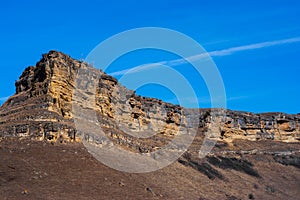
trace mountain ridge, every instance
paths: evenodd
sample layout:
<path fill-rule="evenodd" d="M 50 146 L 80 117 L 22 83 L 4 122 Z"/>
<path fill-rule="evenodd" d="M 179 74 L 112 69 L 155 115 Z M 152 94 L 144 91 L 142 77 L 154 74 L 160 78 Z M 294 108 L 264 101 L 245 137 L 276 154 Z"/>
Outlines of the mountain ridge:
<path fill-rule="evenodd" d="M 138 96 L 118 83 L 116 79 L 100 71 L 90 67 L 87 63 L 73 59 L 69 56 L 57 51 L 50 51 L 34 66 L 26 68 L 16 83 L 16 94 L 9 98 L 0 108 L 0 156 L 3 162 L 0 162 L 0 191 L 4 199 L 36 198 L 51 199 L 59 198 L 98 199 L 229 199 L 293 199 L 299 198 L 300 170 L 299 115 L 280 113 L 270 113 L 256 114 L 248 112 L 219 109 L 186 109 L 157 99 Z M 170 144 L 173 152 L 178 152 L 181 156 L 168 166 L 156 171 L 142 174 L 128 173 L 109 168 L 93 157 L 88 150 L 86 143 L 97 148 L 110 147 L 111 142 L 122 149 L 151 157 L 152 153 Z M 182 135 L 190 135 L 194 137 L 187 150 L 180 146 L 172 146 L 172 139 Z M 205 158 L 199 158 L 199 148 L 205 141 L 205 137 L 214 146 Z M 104 131 L 106 140 L 92 133 L 94 128 Z M 81 127 L 75 124 L 77 119 L 86 120 L 86 126 Z M 91 77 L 95 80 L 90 82 Z"/>
<path fill-rule="evenodd" d="M 34 66 L 30 66 L 25 69 L 20 78 L 15 84 L 16 88 L 16 93 L 11 97 L 1 106 L 0 113 L 1 119 L 0 124 L 2 127 L 9 121 L 25 121 L 28 116 L 25 112 L 23 118 L 19 116 L 14 119 L 14 115 L 9 116 L 12 111 L 17 112 L 25 108 L 25 110 L 31 108 L 44 113 L 44 115 L 36 115 L 37 118 L 45 118 L 41 119 L 30 120 L 36 123 L 39 120 L 45 122 L 47 118 L 59 127 L 65 127 L 65 133 L 48 137 L 53 138 L 59 138 L 62 134 L 65 139 L 72 135 L 74 136 L 76 131 L 72 121 L 72 103 L 74 99 L 74 88 L 79 87 L 75 81 L 76 75 L 79 69 L 86 70 L 99 75 L 101 80 L 94 95 L 96 95 L 96 105 L 92 105 L 93 109 L 104 118 L 110 121 L 111 125 L 115 121 L 126 126 L 125 128 L 135 131 L 147 130 L 157 132 L 164 132 L 168 135 L 175 135 L 179 131 L 189 126 L 195 129 L 208 126 L 212 119 L 221 122 L 217 125 L 221 132 L 215 133 L 213 137 L 220 139 L 230 140 L 238 138 L 254 140 L 266 138 L 285 141 L 292 141 L 296 142 L 299 140 L 300 114 L 289 114 L 277 112 L 255 114 L 250 112 L 226 110 L 222 109 L 188 109 L 168 103 L 162 101 L 154 98 L 147 98 L 137 95 L 132 91 L 119 84 L 117 80 L 101 71 L 96 69 L 81 61 L 76 60 L 65 54 L 55 51 L 51 51 L 43 55 L 41 60 Z M 9 130 L 15 133 L 22 132 L 22 130 L 11 130 L 11 126 Z M 214 112 L 223 112 L 217 116 L 212 116 Z M 48 125 L 37 125 L 45 128 L 49 129 Z M 43 132 L 42 127 L 37 131 L 32 132 Z M 29 133 L 29 127 L 25 128 L 24 127 L 19 129 L 26 129 Z M 5 133 L 2 128 L 0 135 Z M 187 116 L 183 116 L 183 112 L 187 114 Z M 31 126 L 28 122 L 26 126 Z M 84 94 L 87 98 L 88 94 Z M 130 127 L 125 124 L 130 124 Z"/>

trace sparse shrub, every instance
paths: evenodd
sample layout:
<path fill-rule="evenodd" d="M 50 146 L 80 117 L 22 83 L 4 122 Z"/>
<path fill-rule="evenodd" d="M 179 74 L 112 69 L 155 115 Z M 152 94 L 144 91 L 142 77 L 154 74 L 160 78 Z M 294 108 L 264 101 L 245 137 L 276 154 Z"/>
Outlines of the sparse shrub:
<path fill-rule="evenodd" d="M 274 188 L 270 186 L 266 186 L 266 191 L 270 193 L 274 193 L 275 191 L 275 189 Z"/>
<path fill-rule="evenodd" d="M 248 196 L 249 199 L 255 199 L 253 194 L 251 192 Z"/>

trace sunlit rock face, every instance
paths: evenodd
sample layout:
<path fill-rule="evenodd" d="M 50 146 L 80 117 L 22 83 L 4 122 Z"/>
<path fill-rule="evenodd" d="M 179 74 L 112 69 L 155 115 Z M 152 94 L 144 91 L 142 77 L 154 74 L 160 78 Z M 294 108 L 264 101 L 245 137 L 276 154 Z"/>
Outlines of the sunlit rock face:
<path fill-rule="evenodd" d="M 0 110 L 0 136 L 24 136 L 45 140 L 65 142 L 70 141 L 81 141 L 78 135 L 87 133 L 79 133 L 74 124 L 74 117 L 81 117 L 73 110 L 76 106 L 94 113 L 97 117 L 97 125 L 104 130 L 113 139 L 118 143 L 131 147 L 144 149 L 143 151 L 148 151 L 166 143 L 171 138 L 179 134 L 188 134 L 210 130 L 207 136 L 215 140 L 223 140 L 229 143 L 235 139 L 256 140 L 275 140 L 287 142 L 299 142 L 300 115 L 290 115 L 282 113 L 271 113 L 257 114 L 218 109 L 186 109 L 176 105 L 169 104 L 157 99 L 141 97 L 137 95 L 132 91 L 119 84 L 117 80 L 101 71 L 91 67 L 86 63 L 73 59 L 69 56 L 55 51 L 51 51 L 43 55 L 41 60 L 34 66 L 26 68 L 16 83 L 16 93 L 5 102 Z M 150 143 L 148 139 L 133 139 L 132 134 L 136 136 L 143 133 L 151 134 L 156 139 Z M 85 71 L 87 76 L 82 72 L 78 78 L 78 73 Z M 76 97 L 79 93 L 81 97 Z"/>

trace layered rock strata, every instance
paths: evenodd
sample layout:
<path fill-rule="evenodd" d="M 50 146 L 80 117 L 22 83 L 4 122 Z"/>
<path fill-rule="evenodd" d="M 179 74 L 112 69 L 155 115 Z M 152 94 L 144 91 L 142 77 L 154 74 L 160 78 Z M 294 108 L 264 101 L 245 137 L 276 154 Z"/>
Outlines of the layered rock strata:
<path fill-rule="evenodd" d="M 41 60 L 34 66 L 26 68 L 16 83 L 16 93 L 1 106 L 0 113 L 0 136 L 25 136 L 43 140 L 66 142 L 67 141 L 79 141 L 83 138 L 78 135 L 88 135 L 88 133 L 79 133 L 74 123 L 74 117 L 80 117 L 80 113 L 73 112 L 75 107 L 79 107 L 84 110 L 91 111 L 96 115 L 98 120 L 97 124 L 117 143 L 146 152 L 163 145 L 178 134 L 198 133 L 204 130 L 209 130 L 209 138 L 230 142 L 235 139 L 258 140 L 273 140 L 287 142 L 297 142 L 300 138 L 300 115 L 293 115 L 281 113 L 266 113 L 258 114 L 219 109 L 188 109 L 156 99 L 142 97 L 127 89 L 119 83 L 115 78 L 80 61 L 73 59 L 69 56 L 55 50 L 43 55 Z M 93 90 L 89 90 L 90 77 L 95 77 Z M 88 73 L 87 78 L 78 77 L 79 71 Z M 146 133 L 145 137 L 140 134 L 140 139 L 134 139 L 141 133 Z M 93 102 L 86 103 L 91 98 Z M 150 133 L 152 138 L 146 138 Z"/>

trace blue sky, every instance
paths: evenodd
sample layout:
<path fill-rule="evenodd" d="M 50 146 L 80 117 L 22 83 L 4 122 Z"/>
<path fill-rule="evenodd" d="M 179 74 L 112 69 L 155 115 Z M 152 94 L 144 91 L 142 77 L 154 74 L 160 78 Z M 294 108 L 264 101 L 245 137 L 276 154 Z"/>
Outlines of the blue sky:
<path fill-rule="evenodd" d="M 300 113 L 299 77 L 300 65 L 300 5 L 299 1 L 191 1 L 187 0 L 149 1 L 30 1 L 2 1 L 0 8 L 0 40 L 1 44 L 0 53 L 1 57 L 0 102 L 15 92 L 14 83 L 25 68 L 30 65 L 34 65 L 40 59 L 41 54 L 53 49 L 64 52 L 75 58 L 84 59 L 92 49 L 102 41 L 115 34 L 133 28 L 154 26 L 173 29 L 181 32 L 191 37 L 201 44 L 212 56 L 223 78 L 226 90 L 229 109 L 257 112 L 279 111 L 290 113 Z M 109 73 L 129 69 L 143 64 L 174 60 L 179 58 L 169 53 L 151 50 L 130 53 L 120 58 L 108 69 Z M 165 88 L 154 85 L 149 85 L 139 89 L 138 94 L 155 97 L 176 103 L 173 94 Z M 208 92 L 201 78 L 195 79 L 190 74 L 193 83 L 199 84 L 197 95 L 200 100 L 200 107 L 210 107 Z M 188 69 L 188 64 L 184 63 L 172 67 L 180 69 Z M 192 103 L 187 96 L 185 106 L 190 107 Z"/>

